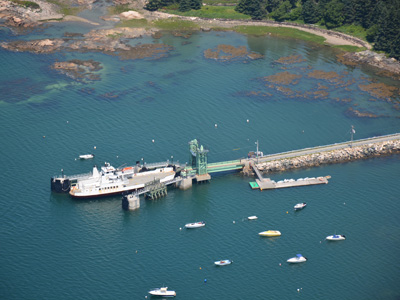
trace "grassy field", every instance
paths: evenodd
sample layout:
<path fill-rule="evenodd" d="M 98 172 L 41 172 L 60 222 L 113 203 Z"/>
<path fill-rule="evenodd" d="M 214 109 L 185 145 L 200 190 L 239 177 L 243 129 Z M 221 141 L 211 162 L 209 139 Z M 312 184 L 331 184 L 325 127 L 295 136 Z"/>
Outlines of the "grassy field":
<path fill-rule="evenodd" d="M 154 26 L 160 29 L 167 30 L 196 30 L 200 29 L 199 25 L 198 25 L 193 22 L 177 19 L 179 18 L 172 18 L 168 19 L 163 19 L 155 21 L 153 22 Z"/>
<path fill-rule="evenodd" d="M 226 5 L 237 5 L 239 2 L 239 0 L 204 0 L 203 3 L 207 5 L 221 5 L 219 4 Z"/>
<path fill-rule="evenodd" d="M 345 25 L 347 26 L 343 26 L 335 28 L 334 30 L 339 32 L 353 36 L 361 39 L 365 41 L 366 41 L 366 30 L 360 26 L 354 25 Z"/>
<path fill-rule="evenodd" d="M 347 52 L 360 52 L 368 49 L 364 47 L 360 47 L 348 45 L 341 45 L 339 46 L 334 46 L 332 47 L 337 48 Z"/>
<path fill-rule="evenodd" d="M 125 20 L 120 22 L 115 25 L 115 27 L 124 27 L 141 28 L 145 28 L 150 27 L 150 25 L 146 19 L 133 19 L 131 20 Z"/>
<path fill-rule="evenodd" d="M 174 9 L 160 10 L 168 13 L 177 15 L 190 17 L 190 16 L 194 17 L 209 18 L 214 19 L 212 18 L 235 19 L 240 20 L 251 19 L 250 16 L 239 13 L 234 10 L 235 6 L 213 6 L 205 5 L 199 10 L 193 10 L 186 12 L 180 12 Z"/>
<path fill-rule="evenodd" d="M 320 44 L 324 44 L 326 38 L 319 36 L 303 31 L 297 29 L 280 27 L 255 26 L 237 26 L 234 30 L 240 33 L 252 35 L 264 35 L 271 34 L 273 35 L 294 38 L 304 40 L 310 42 L 314 42 Z"/>

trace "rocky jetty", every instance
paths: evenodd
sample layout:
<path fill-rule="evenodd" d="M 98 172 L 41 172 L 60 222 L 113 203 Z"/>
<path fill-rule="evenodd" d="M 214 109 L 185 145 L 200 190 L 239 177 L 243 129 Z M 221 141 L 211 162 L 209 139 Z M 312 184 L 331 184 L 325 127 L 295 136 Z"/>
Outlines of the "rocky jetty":
<path fill-rule="evenodd" d="M 341 163 L 356 160 L 382 156 L 400 153 L 400 140 L 393 141 L 388 141 L 355 147 L 350 147 L 338 150 L 317 153 L 293 158 L 261 163 L 256 165 L 258 169 L 264 173 L 272 173 L 285 171 L 300 168 L 305 168 L 316 167 L 325 164 Z"/>

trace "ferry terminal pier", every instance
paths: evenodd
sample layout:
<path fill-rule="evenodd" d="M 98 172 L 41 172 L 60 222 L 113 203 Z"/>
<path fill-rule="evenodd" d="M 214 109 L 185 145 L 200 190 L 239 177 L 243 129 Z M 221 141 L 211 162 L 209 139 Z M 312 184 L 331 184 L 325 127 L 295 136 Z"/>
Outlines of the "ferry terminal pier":
<path fill-rule="evenodd" d="M 301 180 L 286 180 L 278 183 L 262 176 L 265 174 L 287 171 L 292 169 L 318 166 L 324 164 L 340 163 L 360 159 L 400 153 L 400 133 L 387 135 L 322 146 L 296 150 L 280 153 L 261 156 L 258 150 L 254 156 L 235 160 L 212 163 L 208 163 L 208 154 L 209 150 L 200 145 L 196 139 L 189 142 L 190 159 L 188 164 L 183 165 L 178 162 L 169 161 L 144 165 L 149 169 L 153 169 L 168 165 L 173 167 L 177 175 L 174 179 L 164 183 L 157 182 L 153 178 L 147 181 L 144 188 L 137 190 L 131 198 L 132 202 L 137 202 L 139 195 L 145 194 L 147 198 L 154 199 L 162 196 L 167 193 L 166 185 L 173 185 L 181 189 L 191 188 L 193 181 L 198 182 L 211 181 L 211 173 L 221 173 L 231 171 L 242 171 L 244 175 L 257 177 L 256 184 L 251 184 L 252 188 L 269 189 L 310 185 L 328 183 L 329 176 L 313 178 L 305 178 Z M 51 178 L 51 190 L 55 192 L 69 192 L 72 183 L 77 181 L 83 176 L 89 176 L 84 174 L 69 176 L 62 175 Z"/>

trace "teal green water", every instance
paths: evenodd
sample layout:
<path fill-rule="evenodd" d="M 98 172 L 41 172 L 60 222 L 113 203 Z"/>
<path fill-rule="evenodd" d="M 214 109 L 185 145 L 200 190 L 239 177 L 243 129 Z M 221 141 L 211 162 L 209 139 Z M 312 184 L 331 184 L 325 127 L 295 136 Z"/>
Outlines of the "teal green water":
<path fill-rule="evenodd" d="M 235 173 L 214 176 L 209 184 L 196 185 L 185 191 L 170 189 L 167 197 L 154 201 L 141 200 L 141 209 L 131 212 L 122 211 L 120 197 L 77 202 L 67 196 L 50 193 L 50 178 L 64 169 L 65 175 L 91 171 L 92 165 L 108 161 L 117 166 L 144 158 L 147 163 L 173 158 L 182 162 L 189 160 L 188 142 L 195 137 L 209 149 L 209 162 L 244 158 L 258 139 L 263 153 L 272 153 L 350 140 L 350 126 L 355 125 L 357 139 L 400 131 L 400 113 L 394 105 L 399 99 L 396 94 L 390 99 L 381 99 L 361 90 L 358 86 L 374 82 L 400 87 L 398 82 L 379 76 L 367 69 L 347 67 L 336 62 L 334 50 L 294 40 L 248 37 L 236 33 L 194 33 L 188 40 L 166 35 L 160 41 L 145 37 L 132 43 L 165 43 L 174 47 L 169 56 L 158 60 L 124 60 L 97 53 L 62 53 L 46 55 L 0 51 L 0 111 L 1 161 L 0 299 L 144 299 L 149 289 L 165 285 L 177 291 L 178 299 L 399 299 L 400 222 L 397 213 L 400 167 L 399 155 L 271 175 L 274 180 L 332 175 L 329 185 L 259 192 L 251 190 L 248 183 L 251 179 Z M 69 59 L 91 59 L 101 62 L 100 80 L 86 83 L 77 82 L 50 69 L 52 62 Z M 275 88 L 268 87 L 262 78 L 285 71 L 299 75 L 298 83 L 287 86 L 301 93 L 318 90 L 318 84 L 325 86 L 329 95 L 324 99 L 315 99 L 311 96 L 290 98 Z M 238 59 L 230 61 L 209 60 L 204 57 L 204 51 L 220 44 L 241 46 L 264 55 L 260 60 Z M 90 27 L 72 23 L 58 25 L 22 38 L 62 36 L 63 32 L 89 31 Z M 313 70 L 337 72 L 346 84 L 308 77 Z M 305 61 L 286 66 L 276 63 L 277 58 L 299 54 Z M 203 219 L 208 225 L 198 230 L 180 230 L 185 223 Z M 281 230 L 283 236 L 273 239 L 260 238 L 257 233 L 269 229 Z M 285 260 L 301 252 L 309 261 L 300 265 L 287 265 Z M 347 235 L 346 241 L 328 244 L 323 238 L 334 233 Z M 361 118 L 348 113 L 350 108 L 375 114 L 377 118 Z M 233 265 L 219 268 L 212 264 L 218 259 L 233 259 Z M 94 161 L 76 161 L 77 155 L 94 152 Z M 2 29 L 0 39 L 4 41 L 19 38 Z M 308 202 L 306 209 L 295 213 L 292 207 L 299 202 Z M 258 221 L 246 221 L 249 215 L 258 215 Z M 347 103 L 336 99 L 352 99 Z"/>

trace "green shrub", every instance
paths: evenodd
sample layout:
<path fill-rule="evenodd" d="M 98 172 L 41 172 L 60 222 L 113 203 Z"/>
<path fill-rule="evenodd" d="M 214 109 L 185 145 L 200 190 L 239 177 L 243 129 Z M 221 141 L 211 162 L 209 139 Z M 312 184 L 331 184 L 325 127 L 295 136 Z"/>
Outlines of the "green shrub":
<path fill-rule="evenodd" d="M 13 0 L 11 1 L 19 5 L 27 8 L 36 9 L 40 9 L 40 8 L 39 4 L 38 4 L 34 2 L 28 1 Z"/>

